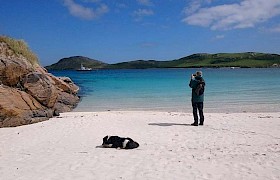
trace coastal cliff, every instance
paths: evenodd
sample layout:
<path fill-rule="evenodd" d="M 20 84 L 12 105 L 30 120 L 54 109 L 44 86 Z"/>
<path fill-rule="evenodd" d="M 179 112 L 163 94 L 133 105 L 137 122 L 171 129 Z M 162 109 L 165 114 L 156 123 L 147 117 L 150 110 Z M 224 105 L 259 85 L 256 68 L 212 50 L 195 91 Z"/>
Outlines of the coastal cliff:
<path fill-rule="evenodd" d="M 0 127 L 11 127 L 29 124 L 44 121 L 62 112 L 70 111 L 76 106 L 79 101 L 78 92 L 80 88 L 72 82 L 70 78 L 62 77 L 64 78 L 58 78 L 47 72 L 47 70 L 40 66 L 37 57 L 29 49 L 25 42 L 21 40 L 15 40 L 4 36 L 0 36 Z"/>

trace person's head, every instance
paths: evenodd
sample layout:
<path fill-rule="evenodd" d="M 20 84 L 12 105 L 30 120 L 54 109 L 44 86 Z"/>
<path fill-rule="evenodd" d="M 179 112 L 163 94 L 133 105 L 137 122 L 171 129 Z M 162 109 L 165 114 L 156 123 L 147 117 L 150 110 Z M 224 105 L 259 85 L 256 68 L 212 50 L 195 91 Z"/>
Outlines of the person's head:
<path fill-rule="evenodd" d="M 202 77 L 202 71 L 197 71 L 196 74 L 196 76 L 198 76 Z"/>

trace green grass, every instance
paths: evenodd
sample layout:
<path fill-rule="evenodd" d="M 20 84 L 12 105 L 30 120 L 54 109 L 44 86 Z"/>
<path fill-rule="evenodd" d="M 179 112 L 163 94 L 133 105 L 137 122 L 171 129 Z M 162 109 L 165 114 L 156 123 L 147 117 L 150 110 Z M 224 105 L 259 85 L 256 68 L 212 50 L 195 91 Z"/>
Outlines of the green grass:
<path fill-rule="evenodd" d="M 176 66 L 177 67 L 233 67 L 231 66 L 240 67 L 252 67 L 261 68 L 272 67 L 273 64 L 279 64 L 280 62 L 280 56 L 277 54 L 269 54 L 261 53 L 249 52 L 247 53 L 229 53 L 207 54 L 196 54 L 182 58 L 173 62 Z"/>
<path fill-rule="evenodd" d="M 21 55 L 27 59 L 32 65 L 36 65 L 40 63 L 39 62 L 38 58 L 29 48 L 26 42 L 22 40 L 16 40 L 6 36 L 0 36 L 0 42 L 2 42 L 6 43 L 9 47 L 15 54 L 17 56 Z"/>

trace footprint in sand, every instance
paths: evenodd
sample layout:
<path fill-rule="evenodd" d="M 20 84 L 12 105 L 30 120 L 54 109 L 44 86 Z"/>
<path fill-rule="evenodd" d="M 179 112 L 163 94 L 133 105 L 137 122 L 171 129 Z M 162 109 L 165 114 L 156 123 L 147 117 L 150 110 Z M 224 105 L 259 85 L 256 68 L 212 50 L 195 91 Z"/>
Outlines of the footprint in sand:
<path fill-rule="evenodd" d="M 207 173 L 208 174 L 202 174 L 202 179 L 213 179 L 213 176 L 211 174 Z"/>
<path fill-rule="evenodd" d="M 82 163 L 76 163 L 78 164 L 70 165 L 70 170 L 72 171 L 76 170 L 84 164 Z"/>
<path fill-rule="evenodd" d="M 253 170 L 251 168 L 243 164 L 235 164 L 234 166 L 236 167 L 242 171 L 243 171 L 247 172 Z"/>

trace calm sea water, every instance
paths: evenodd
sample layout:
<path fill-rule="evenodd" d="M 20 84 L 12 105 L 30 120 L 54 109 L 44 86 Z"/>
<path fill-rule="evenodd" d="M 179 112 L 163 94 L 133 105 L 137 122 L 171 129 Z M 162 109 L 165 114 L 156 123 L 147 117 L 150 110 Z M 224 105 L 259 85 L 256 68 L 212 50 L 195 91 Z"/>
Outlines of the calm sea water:
<path fill-rule="evenodd" d="M 51 71 L 51 73 L 57 76 L 69 76 L 81 89 L 80 94 L 82 100 L 74 111 L 96 111 L 119 110 L 145 110 L 168 111 L 192 112 L 191 101 L 191 90 L 188 86 L 191 74 L 199 70 L 203 70 L 203 76 L 206 82 L 205 99 L 205 112 L 279 112 L 280 108 L 280 69 L 274 69 L 157 69 L 135 70 L 99 70 L 87 72 L 69 71 Z"/>

